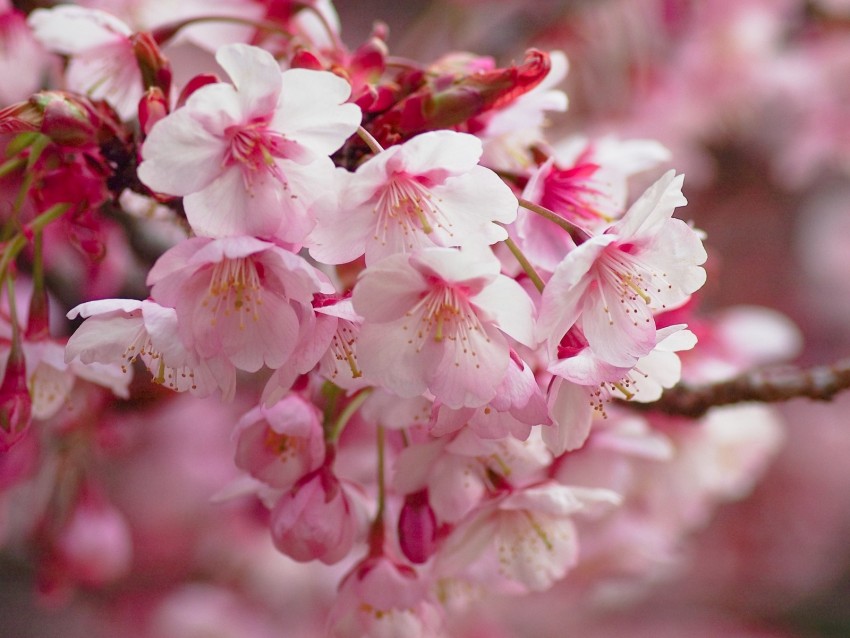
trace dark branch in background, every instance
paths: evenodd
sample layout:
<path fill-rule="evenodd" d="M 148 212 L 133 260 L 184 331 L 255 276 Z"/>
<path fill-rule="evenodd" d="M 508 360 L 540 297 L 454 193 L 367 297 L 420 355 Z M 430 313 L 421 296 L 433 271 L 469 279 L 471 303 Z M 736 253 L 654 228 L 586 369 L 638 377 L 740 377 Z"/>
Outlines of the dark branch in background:
<path fill-rule="evenodd" d="M 681 383 L 665 391 L 659 400 L 649 403 L 629 403 L 629 407 L 641 410 L 694 418 L 702 416 L 712 407 L 746 402 L 775 403 L 801 397 L 824 401 L 830 400 L 838 393 L 850 387 L 850 357 L 829 365 L 800 368 L 789 366 L 778 366 L 752 370 L 728 380 L 714 383 L 696 384 Z"/>

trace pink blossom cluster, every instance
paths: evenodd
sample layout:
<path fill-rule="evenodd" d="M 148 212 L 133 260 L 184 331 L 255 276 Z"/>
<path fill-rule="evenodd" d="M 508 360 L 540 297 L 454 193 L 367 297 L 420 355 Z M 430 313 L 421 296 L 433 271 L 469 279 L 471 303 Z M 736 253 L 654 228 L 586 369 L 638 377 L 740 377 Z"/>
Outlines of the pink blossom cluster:
<path fill-rule="evenodd" d="M 615 578 L 652 576 L 672 562 L 681 538 L 704 523 L 717 503 L 743 496 L 782 442 L 777 417 L 761 405 L 715 411 L 698 423 L 635 410 L 634 403 L 652 403 L 682 379 L 713 380 L 794 354 L 797 334 L 780 319 L 753 311 L 725 319 L 698 319 L 693 296 L 705 284 L 703 233 L 673 214 L 686 204 L 682 175 L 664 168 L 671 154 L 656 140 L 577 135 L 547 142 L 546 117 L 567 108 L 567 96 L 557 88 L 568 70 L 563 53 L 531 50 L 521 62 L 500 68 L 489 58 L 454 53 L 426 66 L 390 56 L 381 27 L 355 51 L 342 45 L 335 8 L 326 1 L 110 2 L 99 0 L 22 13 L 1 7 L 54 89 L 25 87 L 0 110 L 7 160 L 1 167 L 6 234 L 0 273 L 6 289 L 0 309 L 0 544 L 31 554 L 42 592 L 60 600 L 75 589 L 133 582 L 132 574 L 166 572 L 167 592 L 143 603 L 114 602 L 146 609 L 140 636 L 189 635 L 213 627 L 231 636 L 276 636 L 273 619 L 250 611 L 249 592 L 273 580 L 296 601 L 303 563 L 324 563 L 310 587 L 338 586 L 333 603 L 316 613 L 331 636 L 445 636 L 461 609 L 487 597 L 545 592 L 565 581 L 584 591 Z M 227 512 L 219 536 L 205 507 Z M 741 338 L 755 324 L 772 338 Z M 62 315 L 77 322 L 72 335 L 63 337 Z M 244 600 L 227 587 L 239 580 Z M 291 635 L 311 635 L 307 622 Z"/>

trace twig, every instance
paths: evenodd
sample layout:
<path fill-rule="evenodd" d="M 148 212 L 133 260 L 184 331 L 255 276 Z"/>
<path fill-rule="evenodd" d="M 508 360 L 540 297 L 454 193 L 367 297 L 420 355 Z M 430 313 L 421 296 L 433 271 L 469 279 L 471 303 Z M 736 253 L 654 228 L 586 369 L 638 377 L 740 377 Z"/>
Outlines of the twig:
<path fill-rule="evenodd" d="M 628 402 L 629 407 L 641 410 L 695 418 L 702 416 L 712 407 L 747 402 L 774 403 L 802 397 L 829 402 L 837 393 L 850 388 L 850 358 L 840 360 L 832 364 L 800 368 L 789 366 L 777 366 L 749 371 L 731 379 L 715 383 L 693 384 L 681 383 L 665 391 L 659 400 L 649 403 Z"/>

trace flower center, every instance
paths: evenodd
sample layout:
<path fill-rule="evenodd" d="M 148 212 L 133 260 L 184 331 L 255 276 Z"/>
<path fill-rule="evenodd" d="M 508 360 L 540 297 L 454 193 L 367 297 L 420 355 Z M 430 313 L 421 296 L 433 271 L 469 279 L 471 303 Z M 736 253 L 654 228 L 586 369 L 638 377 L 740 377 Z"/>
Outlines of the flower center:
<path fill-rule="evenodd" d="M 123 373 L 127 373 L 128 367 L 137 359 L 141 359 L 152 375 L 154 383 L 164 385 L 172 390 L 179 391 L 197 389 L 194 370 L 186 365 L 174 366 L 166 364 L 162 354 L 154 348 L 151 337 L 147 331 L 142 328 L 138 332 L 133 340 L 124 351 L 122 357 L 123 361 L 120 366 Z"/>
<path fill-rule="evenodd" d="M 666 304 L 658 301 L 656 296 L 672 286 L 667 280 L 667 273 L 656 272 L 629 252 L 627 246 L 613 245 L 607 248 L 596 264 L 597 275 L 603 289 L 615 292 L 627 315 L 632 314 L 632 323 L 638 326 L 638 318 L 643 318 L 645 322 L 651 321 L 649 310 L 659 311 L 666 308 Z M 605 312 L 609 314 L 610 310 L 606 305 Z M 609 323 L 613 324 L 613 320 L 609 317 Z"/>
<path fill-rule="evenodd" d="M 400 231 L 403 235 L 405 247 L 412 250 L 419 245 L 420 233 L 431 234 L 435 227 L 445 230 L 451 237 L 451 224 L 439 208 L 431 191 L 414 177 L 403 173 L 396 173 L 390 177 L 388 182 L 381 191 L 374 209 L 377 219 L 375 239 L 386 245 L 388 234 Z"/>
<path fill-rule="evenodd" d="M 356 336 L 351 323 L 341 318 L 338 323 L 337 329 L 333 337 L 329 351 L 332 356 L 333 360 L 331 375 L 331 380 L 335 379 L 338 374 L 337 363 L 345 363 L 349 368 L 351 372 L 352 378 L 358 378 L 362 376 L 362 372 L 357 365 L 357 359 L 354 350 L 354 345 L 356 341 Z"/>
<path fill-rule="evenodd" d="M 465 287 L 452 285 L 441 282 L 432 287 L 408 313 L 408 316 L 418 316 L 417 327 L 413 336 L 407 343 L 416 344 L 416 349 L 419 353 L 428 341 L 432 339 L 435 343 L 452 342 L 459 354 L 475 357 L 472 337 L 475 332 L 484 333 L 480 320 L 471 307 L 467 298 L 468 292 Z M 485 334 L 484 339 L 489 341 Z"/>
<path fill-rule="evenodd" d="M 278 433 L 271 428 L 267 428 L 263 443 L 266 450 L 272 454 L 278 457 L 283 461 L 302 453 L 305 447 L 305 440 L 301 437 L 294 437 Z"/>
<path fill-rule="evenodd" d="M 588 162 L 582 162 L 569 169 L 560 169 L 554 166 L 544 180 L 544 186 L 540 204 L 545 207 L 558 213 L 568 220 L 587 220 L 611 222 L 612 218 L 604 212 L 599 210 L 598 199 L 605 195 L 600 190 L 590 185 L 589 181 L 598 170 L 599 165 Z"/>
<path fill-rule="evenodd" d="M 259 120 L 245 125 L 231 126 L 224 131 L 229 143 L 222 162 L 222 166 L 240 165 L 243 171 L 243 179 L 247 189 L 252 185 L 257 176 L 264 173 L 270 175 L 286 186 L 286 180 L 276 160 L 285 158 L 290 159 L 297 154 L 297 144 L 280 133 L 268 129 L 265 121 Z"/>
<path fill-rule="evenodd" d="M 220 314 L 227 318 L 234 314 L 238 315 L 238 327 L 244 330 L 246 326 L 245 317 L 249 316 L 256 322 L 259 318 L 259 308 L 262 304 L 262 288 L 260 275 L 257 268 L 262 266 L 247 258 L 237 258 L 235 259 L 224 259 L 213 267 L 207 294 L 201 305 L 210 309 L 211 317 L 211 324 L 215 325 Z"/>

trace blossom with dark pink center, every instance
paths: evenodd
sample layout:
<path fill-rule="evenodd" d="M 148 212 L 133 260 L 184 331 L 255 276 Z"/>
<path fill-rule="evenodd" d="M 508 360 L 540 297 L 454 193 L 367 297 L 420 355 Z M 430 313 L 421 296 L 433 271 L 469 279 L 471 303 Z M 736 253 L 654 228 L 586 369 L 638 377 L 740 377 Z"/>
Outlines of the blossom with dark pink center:
<path fill-rule="evenodd" d="M 246 235 L 266 237 L 276 236 L 290 243 L 301 243 L 314 224 L 312 208 L 317 198 L 331 187 L 335 175 L 330 157 L 360 125 L 360 108 L 346 102 L 352 89 L 346 81 L 329 72 L 294 69 L 283 72 L 270 53 L 253 46 L 234 44 L 220 48 L 215 58 L 234 83 L 212 83 L 195 90 L 183 106 L 158 122 L 149 133 L 142 150 L 143 161 L 139 167 L 139 178 L 154 191 L 183 197 L 187 218 L 196 234 L 215 237 Z"/>

